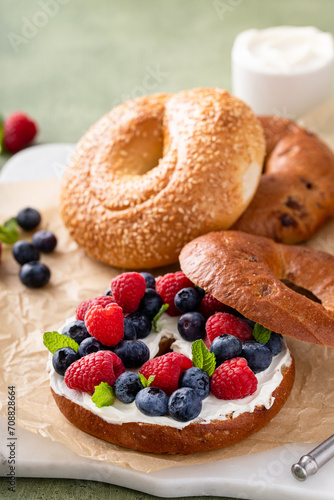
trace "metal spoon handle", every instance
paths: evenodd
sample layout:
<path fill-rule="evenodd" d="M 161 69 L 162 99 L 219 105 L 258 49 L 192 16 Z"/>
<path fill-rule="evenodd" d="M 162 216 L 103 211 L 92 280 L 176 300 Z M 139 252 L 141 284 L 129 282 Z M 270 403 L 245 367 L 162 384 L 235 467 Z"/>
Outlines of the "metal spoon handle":
<path fill-rule="evenodd" d="M 302 481 L 306 480 L 308 476 L 316 473 L 320 467 L 321 467 L 326 463 L 332 458 L 334 457 L 334 434 L 318 446 L 307 454 L 301 457 L 298 463 L 294 464 L 291 469 L 293 476 L 298 480 Z"/>

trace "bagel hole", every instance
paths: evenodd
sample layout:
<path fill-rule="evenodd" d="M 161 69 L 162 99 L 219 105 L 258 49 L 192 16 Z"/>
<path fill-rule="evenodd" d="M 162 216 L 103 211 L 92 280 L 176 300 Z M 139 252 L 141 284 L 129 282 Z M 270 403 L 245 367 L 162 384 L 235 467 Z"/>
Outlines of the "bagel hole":
<path fill-rule="evenodd" d="M 310 291 L 304 288 L 298 286 L 292 282 L 288 280 L 281 280 L 283 284 L 284 284 L 289 288 L 294 291 L 304 296 L 310 300 L 317 303 L 322 304 L 321 300 L 317 297 Z"/>
<path fill-rule="evenodd" d="M 126 154 L 122 159 L 122 164 L 120 167 L 122 174 L 137 175 L 143 175 L 158 165 L 160 160 L 163 156 L 163 141 L 162 120 L 156 117 L 144 119 L 141 123 L 136 123 L 135 131 L 126 146 Z"/>

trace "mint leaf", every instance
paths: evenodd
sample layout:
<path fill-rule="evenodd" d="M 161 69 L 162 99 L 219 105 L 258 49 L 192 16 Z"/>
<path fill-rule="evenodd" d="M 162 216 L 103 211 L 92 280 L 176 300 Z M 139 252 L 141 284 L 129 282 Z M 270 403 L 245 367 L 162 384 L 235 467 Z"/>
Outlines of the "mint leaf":
<path fill-rule="evenodd" d="M 209 351 L 201 339 L 192 343 L 192 361 L 194 366 L 202 369 L 207 372 L 210 377 L 213 373 L 216 366 L 216 362 L 215 355 Z"/>
<path fill-rule="evenodd" d="M 254 327 L 253 334 L 254 339 L 258 342 L 260 342 L 266 344 L 269 340 L 272 332 L 268 329 L 261 325 L 257 323 L 256 323 Z"/>
<path fill-rule="evenodd" d="M 100 408 L 103 407 L 108 406 L 112 406 L 114 403 L 115 397 L 113 389 L 109 384 L 105 382 L 101 382 L 99 385 L 94 387 L 95 390 L 93 395 L 92 396 L 92 400 L 95 405 Z"/>
<path fill-rule="evenodd" d="M 0 241 L 6 244 L 11 245 L 15 243 L 18 240 L 19 236 L 18 229 L 17 231 L 18 226 L 17 222 L 15 218 L 12 218 L 5 222 L 3 226 L 0 226 Z"/>
<path fill-rule="evenodd" d="M 160 318 L 164 312 L 168 309 L 169 305 L 170 304 L 163 304 L 160 309 L 159 311 L 153 319 L 153 324 L 154 330 L 157 334 L 158 332 L 158 330 L 157 323 Z"/>
<path fill-rule="evenodd" d="M 155 375 L 150 375 L 147 380 L 144 375 L 140 373 L 139 372 L 139 377 L 142 384 L 144 388 L 149 387 L 154 380 L 155 379 Z"/>
<path fill-rule="evenodd" d="M 59 334 L 56 330 L 51 332 L 45 332 L 43 336 L 43 343 L 49 350 L 53 354 L 57 350 L 63 347 L 70 347 L 76 352 L 78 351 L 79 345 L 74 339 L 65 335 Z"/>

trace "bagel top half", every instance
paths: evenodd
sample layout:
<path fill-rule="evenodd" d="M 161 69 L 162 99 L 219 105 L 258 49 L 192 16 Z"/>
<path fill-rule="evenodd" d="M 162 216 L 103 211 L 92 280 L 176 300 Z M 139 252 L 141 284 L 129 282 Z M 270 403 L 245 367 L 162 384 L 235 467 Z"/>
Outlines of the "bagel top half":
<path fill-rule="evenodd" d="M 117 107 L 98 121 L 80 141 L 64 176 L 61 192 L 61 215 L 71 235 L 91 256 L 110 265 L 135 269 L 156 267 L 176 262 L 182 247 L 197 236 L 215 230 L 229 228 L 245 210 L 254 195 L 260 179 L 265 151 L 265 145 L 262 127 L 248 106 L 224 90 L 216 88 L 201 88 L 170 95 L 160 94 L 138 98 Z"/>

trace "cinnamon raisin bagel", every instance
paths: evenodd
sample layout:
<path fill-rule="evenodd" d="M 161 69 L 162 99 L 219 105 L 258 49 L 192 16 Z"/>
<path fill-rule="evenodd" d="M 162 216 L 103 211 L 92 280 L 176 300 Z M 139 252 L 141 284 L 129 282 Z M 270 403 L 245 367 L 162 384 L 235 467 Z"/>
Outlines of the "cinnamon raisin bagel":
<path fill-rule="evenodd" d="M 264 131 L 266 142 L 266 157 L 264 171 L 257 191 L 250 205 L 238 221 L 234 224 L 233 229 L 268 237 L 280 242 L 291 244 L 303 241 L 311 237 L 334 213 L 334 154 L 317 136 L 298 126 L 289 120 L 278 117 L 264 116 L 259 118 Z"/>
<path fill-rule="evenodd" d="M 110 265 L 129 268 L 151 268 L 175 262 L 182 247 L 194 238 L 209 231 L 228 228 L 238 219 L 249 203 L 255 192 L 260 178 L 265 150 L 262 128 L 250 108 L 226 91 L 216 88 L 202 88 L 171 95 L 161 94 L 138 98 L 117 107 L 96 123 L 80 141 L 64 177 L 61 193 L 61 212 L 63 219 L 73 238 L 92 256 Z"/>
<path fill-rule="evenodd" d="M 279 244 L 270 239 L 231 230 L 206 234 L 187 244 L 183 249 L 179 257 L 181 268 L 190 280 L 212 294 L 220 301 L 238 311 L 246 317 L 262 325 L 271 330 L 306 342 L 334 347 L 334 256 L 306 247 Z M 311 292 L 317 301 L 312 300 L 290 288 L 280 280 L 286 280 L 303 289 Z"/>

